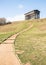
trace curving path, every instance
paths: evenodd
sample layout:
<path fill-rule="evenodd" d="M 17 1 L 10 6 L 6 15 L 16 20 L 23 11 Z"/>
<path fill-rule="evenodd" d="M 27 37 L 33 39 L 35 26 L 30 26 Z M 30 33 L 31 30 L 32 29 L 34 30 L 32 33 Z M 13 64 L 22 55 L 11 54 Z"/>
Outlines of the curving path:
<path fill-rule="evenodd" d="M 14 45 L 15 44 L 13 44 L 15 39 L 19 34 L 28 30 L 31 28 L 32 28 L 33 25 L 29 27 L 30 28 L 25 29 L 22 31 L 12 36 L 5 41 L 1 44 L 0 45 L 0 65 L 22 65 L 21 61 L 20 60 L 17 55 L 16 53 L 15 55 Z"/>

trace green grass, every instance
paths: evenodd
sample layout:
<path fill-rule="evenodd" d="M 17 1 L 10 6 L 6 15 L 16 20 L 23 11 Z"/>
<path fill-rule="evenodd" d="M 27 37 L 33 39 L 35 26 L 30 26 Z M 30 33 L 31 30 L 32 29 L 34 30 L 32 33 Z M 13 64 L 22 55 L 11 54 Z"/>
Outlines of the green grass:
<path fill-rule="evenodd" d="M 38 19 L 40 20 L 29 20 L 21 22 L 15 22 L 11 24 L 2 26 L 0 26 L 0 43 L 1 43 L 6 39 L 12 35 L 25 29 L 32 25 L 33 25 L 33 27 L 27 31 L 23 33 L 22 33 L 16 38 L 15 42 L 14 46 L 15 44 L 15 51 L 17 54 L 16 50 L 18 50 L 25 51 L 21 54 L 18 54 L 19 57 L 22 62 L 22 63 L 26 64 L 25 63 L 29 62 L 33 65 L 46 65 L 46 19 L 40 19 L 42 20 Z M 20 53 L 21 53 L 21 52 L 20 51 Z"/>
<path fill-rule="evenodd" d="M 7 37 L 8 39 L 9 34 L 0 34 L 0 43 L 2 43 Z"/>
<path fill-rule="evenodd" d="M 6 39 L 12 35 L 21 31 L 24 29 L 29 27 L 31 23 L 31 22 L 26 21 L 23 21 L 19 22 L 14 22 L 11 24 L 6 25 L 2 26 L 0 26 L 0 43 L 1 43 Z"/>
<path fill-rule="evenodd" d="M 22 62 L 22 63 L 26 64 L 28 62 L 32 63 L 30 64 L 33 65 L 46 65 L 46 21 L 42 20 L 38 21 L 40 20 L 34 20 L 36 21 L 32 22 L 33 26 L 32 28 L 25 32 L 20 34 L 16 39 L 15 42 L 15 51 L 17 54 L 16 50 L 18 50 L 25 51 L 21 54 L 18 53 L 18 55 L 20 59 Z M 43 21 L 43 22 L 42 23 L 42 21 Z M 21 53 L 21 52 L 20 51 L 20 53 Z"/>
<path fill-rule="evenodd" d="M 12 36 L 14 32 L 10 32 L 6 33 L 2 33 L 2 35 L 0 32 L 0 43 L 1 43 L 11 36 L 11 34 Z"/>

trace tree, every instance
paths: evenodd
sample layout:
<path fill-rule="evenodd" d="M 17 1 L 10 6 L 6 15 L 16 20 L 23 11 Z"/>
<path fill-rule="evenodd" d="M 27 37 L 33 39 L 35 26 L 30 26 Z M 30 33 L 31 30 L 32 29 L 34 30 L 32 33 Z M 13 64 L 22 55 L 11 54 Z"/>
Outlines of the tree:
<path fill-rule="evenodd" d="M 4 18 L 0 18 L 0 25 L 2 25 L 6 24 L 6 19 Z"/>

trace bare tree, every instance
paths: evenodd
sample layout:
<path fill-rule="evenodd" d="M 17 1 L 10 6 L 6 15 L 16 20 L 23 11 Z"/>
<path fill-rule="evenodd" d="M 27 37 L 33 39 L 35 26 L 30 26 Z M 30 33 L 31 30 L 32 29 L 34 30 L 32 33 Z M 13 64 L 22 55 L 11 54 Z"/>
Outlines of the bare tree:
<path fill-rule="evenodd" d="M 2 25 L 6 24 L 6 19 L 4 18 L 0 18 L 0 25 Z"/>

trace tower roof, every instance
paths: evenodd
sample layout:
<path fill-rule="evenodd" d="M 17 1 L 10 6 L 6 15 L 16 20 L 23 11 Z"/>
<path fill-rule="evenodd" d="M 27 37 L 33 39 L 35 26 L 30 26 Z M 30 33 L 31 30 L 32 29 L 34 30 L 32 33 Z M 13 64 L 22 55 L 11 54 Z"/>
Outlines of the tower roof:
<path fill-rule="evenodd" d="M 33 10 L 24 14 L 25 15 L 30 15 L 28 14 L 38 13 L 39 15 L 40 11 L 38 10 Z"/>

